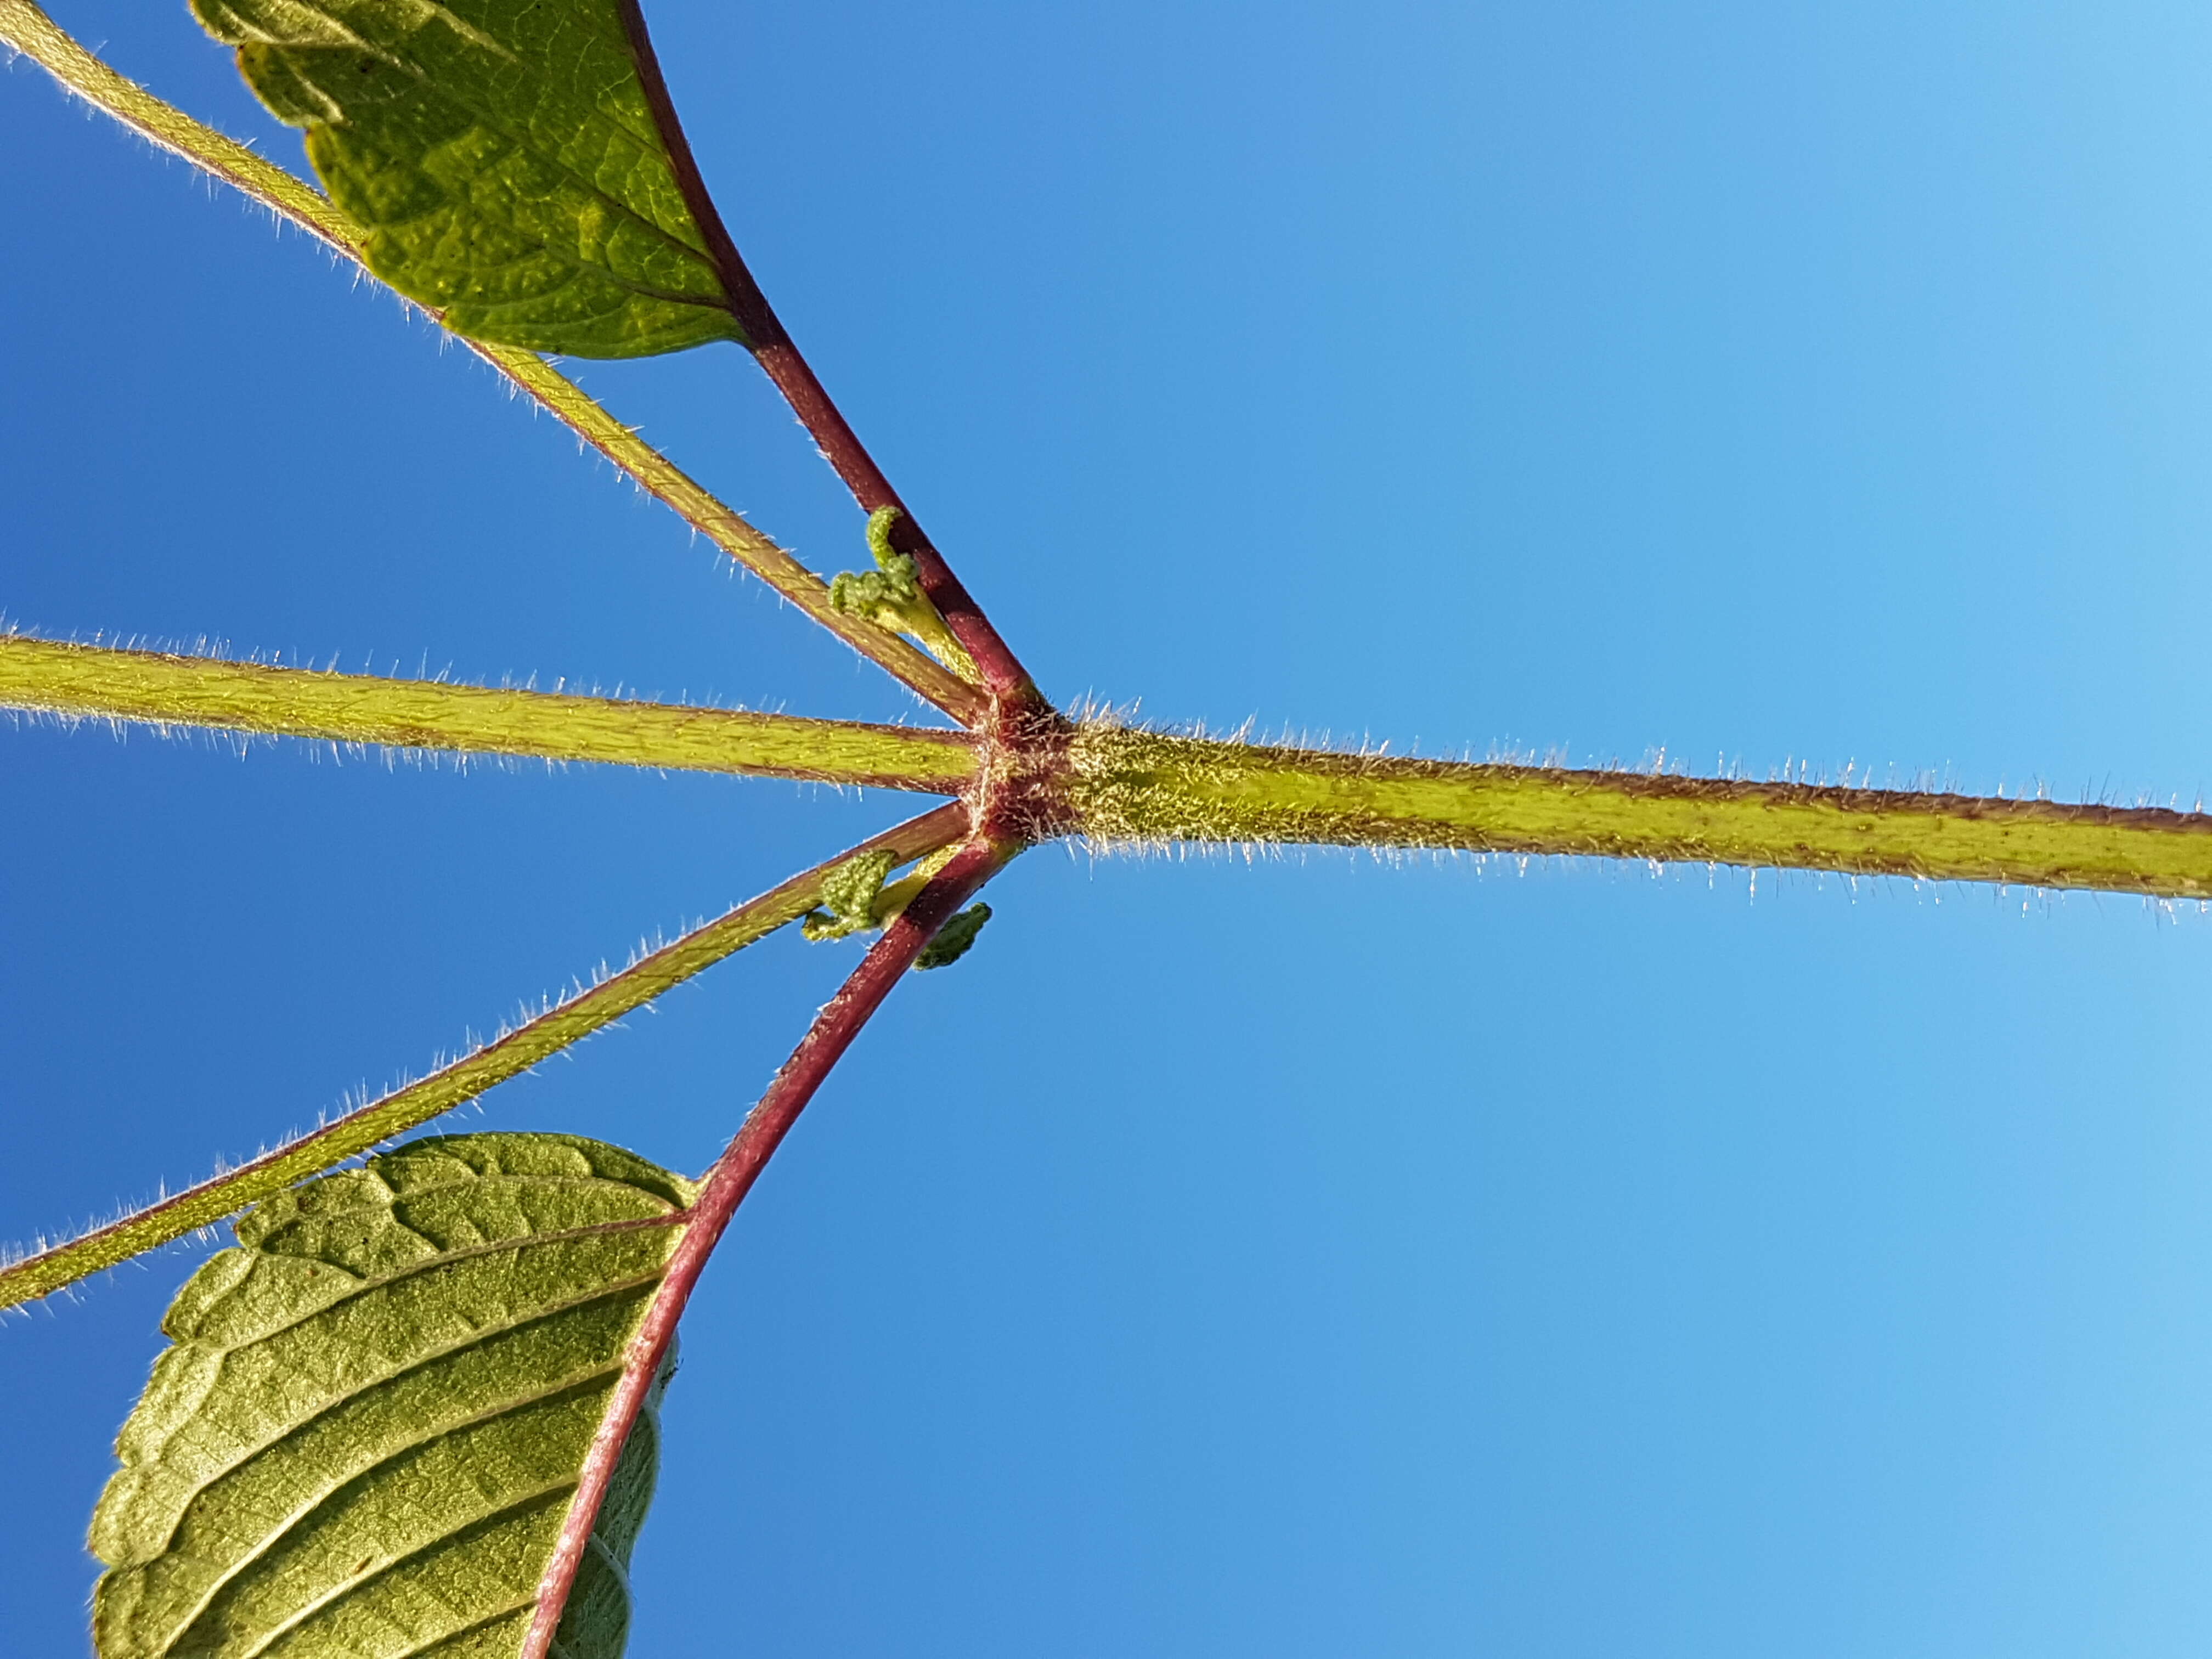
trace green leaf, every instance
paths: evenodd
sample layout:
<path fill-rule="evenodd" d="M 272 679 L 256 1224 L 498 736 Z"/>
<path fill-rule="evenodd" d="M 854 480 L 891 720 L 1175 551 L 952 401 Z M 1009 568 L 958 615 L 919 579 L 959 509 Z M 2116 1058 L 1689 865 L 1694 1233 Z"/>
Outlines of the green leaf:
<path fill-rule="evenodd" d="M 489 342 L 588 357 L 642 356 L 742 335 L 655 118 L 625 25 L 624 0 L 193 0 L 193 11 L 212 35 L 234 47 L 246 82 L 281 120 L 306 128 L 308 157 L 332 198 L 366 229 L 366 263 L 400 292 L 440 312 L 456 332 Z"/>
<path fill-rule="evenodd" d="M 836 940 L 880 925 L 876 908 L 886 879 L 898 861 L 893 854 L 879 851 L 854 856 L 834 868 L 822 883 L 822 905 L 802 919 L 802 935 L 810 942 Z"/>
<path fill-rule="evenodd" d="M 978 902 L 949 918 L 915 959 L 914 966 L 916 971 L 927 971 L 948 966 L 962 958 L 972 947 L 984 924 L 989 921 L 993 913 L 988 903 Z"/>
<path fill-rule="evenodd" d="M 631 1336 L 660 1281 L 694 1190 L 689 1182 L 616 1147 L 562 1134 L 489 1133 L 427 1138 L 267 1200 L 236 1224 L 240 1247 L 217 1254 L 185 1284 L 163 1322 L 172 1340 L 117 1442 L 120 1462 L 92 1520 L 90 1547 L 109 1568 L 94 1590 L 94 1638 L 100 1659 L 489 1659 L 514 1654 L 531 1620 L 537 1588 Z M 623 1453 L 553 1650 L 565 1659 L 618 1659 L 629 1628 L 628 1558 L 653 1492 L 663 1371 Z"/>

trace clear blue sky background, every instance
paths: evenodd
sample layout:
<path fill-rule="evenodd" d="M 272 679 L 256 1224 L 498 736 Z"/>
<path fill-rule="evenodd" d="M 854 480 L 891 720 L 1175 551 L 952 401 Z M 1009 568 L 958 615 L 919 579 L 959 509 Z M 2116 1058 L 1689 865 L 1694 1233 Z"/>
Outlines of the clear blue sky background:
<path fill-rule="evenodd" d="M 661 1501 L 641 1546 L 639 1659 L 725 1656 L 2032 1656 L 2201 1654 L 2212 1601 L 2212 1133 L 2204 1089 L 2212 923 L 2130 901 L 1632 867 L 1304 856 L 1097 860 L 1053 848 L 1016 866 L 969 961 L 909 985 L 833 1082 L 742 1216 L 694 1310 Z M 706 168 L 755 267 L 860 426 L 1055 698 L 1396 744 L 1878 771 L 2189 805 L 2212 772 L 2212 18 L 2173 4 L 1005 3 L 657 0 L 649 12 Z M 626 686 L 859 717 L 915 711 L 395 304 L 17 65 L 0 81 L 0 609 L 26 627 Z M 769 782 L 405 765 L 32 724 L 0 729 L 0 1231 L 20 1240 L 194 1176 L 430 1058 L 634 942 L 746 896 L 902 810 Z M 77 1654 L 93 1566 L 77 1541 L 171 1293 L 205 1245 L 173 1250 L 0 1327 L 0 1652 Z M 776 939 L 459 1121 L 594 1133 L 682 1168 L 703 1166 L 854 953 Z M 582 377 L 818 568 L 857 562 L 860 520 L 734 347 Z M 59 20 L 197 113 L 297 160 L 175 1 L 64 0 Z"/>

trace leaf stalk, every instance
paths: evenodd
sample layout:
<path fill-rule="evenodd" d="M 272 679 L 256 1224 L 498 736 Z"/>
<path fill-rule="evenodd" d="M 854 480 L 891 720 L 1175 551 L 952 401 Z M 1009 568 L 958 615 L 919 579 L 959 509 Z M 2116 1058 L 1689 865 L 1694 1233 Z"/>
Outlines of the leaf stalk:
<path fill-rule="evenodd" d="M 692 217 L 702 232 L 748 347 L 864 512 L 898 509 L 890 536 L 895 550 L 913 559 L 920 586 L 979 672 L 984 686 L 1000 702 L 1033 711 L 1046 706 L 1031 678 L 926 533 L 805 360 L 747 266 L 711 196 L 674 107 L 637 0 L 618 0 L 645 94 Z"/>
<path fill-rule="evenodd" d="M 809 1030 L 702 1182 L 663 1279 L 629 1345 L 623 1371 L 583 1465 L 581 1478 L 541 1583 L 535 1614 L 518 1659 L 548 1659 L 580 1564 L 626 1442 L 647 1400 L 700 1273 L 741 1203 L 834 1066 L 942 927 L 1020 848 L 1007 843 L 976 839 L 963 848 L 895 920 Z"/>

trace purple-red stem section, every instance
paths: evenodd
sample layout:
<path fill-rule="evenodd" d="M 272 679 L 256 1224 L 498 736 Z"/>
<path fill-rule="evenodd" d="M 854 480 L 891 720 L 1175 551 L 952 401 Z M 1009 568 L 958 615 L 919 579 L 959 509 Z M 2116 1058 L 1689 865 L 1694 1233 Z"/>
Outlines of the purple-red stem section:
<path fill-rule="evenodd" d="M 539 1588 L 534 1617 L 518 1659 L 546 1659 L 621 1454 L 706 1261 L 760 1173 L 838 1060 L 940 927 L 1012 856 L 1012 848 L 987 841 L 970 842 L 910 901 L 816 1020 L 707 1176 L 685 1220 L 684 1234 L 625 1357 L 624 1367 L 583 1464 L 579 1485 Z"/>
<path fill-rule="evenodd" d="M 887 506 L 900 509 L 889 537 L 894 549 L 913 559 L 919 585 L 975 662 L 986 688 L 1001 701 L 1018 705 L 1042 704 L 1042 698 L 1027 672 L 924 532 L 769 310 L 764 298 L 760 301 L 763 319 L 776 331 L 773 336 L 755 337 L 754 355 L 864 511 L 872 513 Z"/>
<path fill-rule="evenodd" d="M 748 346 L 865 513 L 892 506 L 901 512 L 890 537 L 894 548 L 914 560 L 919 584 L 975 665 L 986 688 L 997 700 L 1028 714 L 1042 711 L 1043 701 L 1030 676 L 933 545 L 804 358 L 751 274 L 713 201 L 676 112 L 637 0 L 620 0 L 623 24 L 645 93 L 683 195 L 724 285 L 726 299 Z"/>

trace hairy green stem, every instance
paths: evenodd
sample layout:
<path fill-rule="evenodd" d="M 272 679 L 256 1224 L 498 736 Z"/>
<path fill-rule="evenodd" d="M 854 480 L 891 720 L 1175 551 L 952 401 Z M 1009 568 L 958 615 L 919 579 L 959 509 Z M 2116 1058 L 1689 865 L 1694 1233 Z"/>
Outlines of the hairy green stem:
<path fill-rule="evenodd" d="M 41 1250 L 0 1269 L 0 1310 L 28 1302 L 218 1221 L 248 1205 L 419 1126 L 543 1061 L 814 908 L 831 872 L 854 857 L 886 849 L 906 863 L 952 844 L 967 832 L 966 809 L 954 803 L 909 821 L 749 901 L 453 1063 L 256 1159 L 70 1242 Z"/>
<path fill-rule="evenodd" d="M 65 87 L 158 145 L 226 181 L 358 262 L 358 229 L 343 210 L 297 177 L 167 103 L 119 74 L 61 29 L 33 0 L 0 0 L 0 40 L 41 64 Z"/>
<path fill-rule="evenodd" d="M 960 793 L 977 769 L 971 743 L 964 733 L 545 692 L 394 679 L 0 635 L 0 708 L 387 746 L 794 778 L 945 794 Z"/>
<path fill-rule="evenodd" d="M 988 705 L 985 696 L 921 650 L 874 623 L 831 609 L 828 584 L 645 442 L 567 377 L 533 355 L 517 349 L 467 343 L 683 520 L 757 574 L 806 615 L 951 717 L 972 726 L 983 718 Z"/>
<path fill-rule="evenodd" d="M 1181 841 L 1451 848 L 1519 854 L 1595 856 L 2138 893 L 2174 898 L 2212 898 L 2212 814 L 1925 793 L 1353 756 L 1214 741 L 1093 724 L 1079 729 L 1055 789 L 1066 830 L 1107 843 Z"/>
<path fill-rule="evenodd" d="M 750 569 L 808 616 L 957 720 L 974 725 L 988 707 L 983 695 L 902 638 L 861 619 L 830 609 L 827 585 L 787 551 L 653 449 L 571 380 L 534 354 L 515 348 L 466 342 L 476 353 L 719 547 Z M 32 0 L 0 0 L 0 40 L 39 63 L 69 89 L 158 145 L 219 178 L 355 261 L 367 276 L 359 228 L 340 208 L 303 180 L 123 77 L 66 33 Z"/>
<path fill-rule="evenodd" d="M 1097 724 L 997 752 L 988 787 L 979 754 L 966 734 L 541 692 L 397 680 L 0 636 L 0 707 L 358 744 L 799 778 L 930 793 L 988 795 L 987 815 L 1027 792 L 1036 805 L 1012 811 L 1024 839 L 1069 833 L 1112 842 L 1292 842 L 1629 858 L 2212 898 L 2212 815 L 1900 791 L 1364 757 L 1194 738 Z"/>

